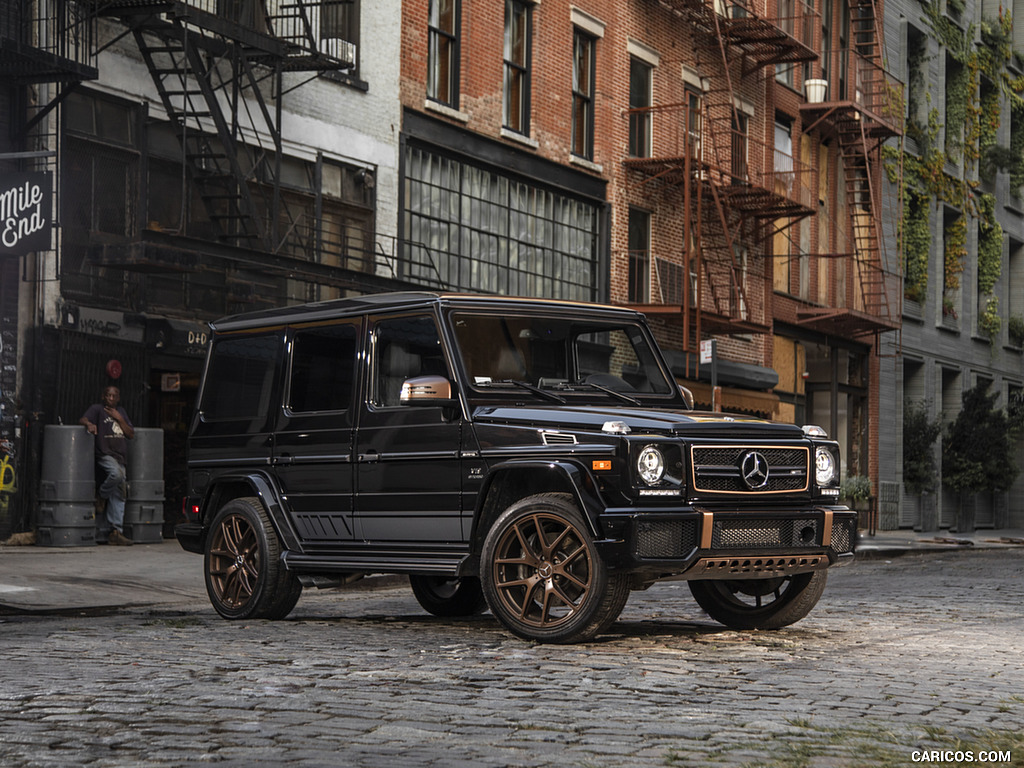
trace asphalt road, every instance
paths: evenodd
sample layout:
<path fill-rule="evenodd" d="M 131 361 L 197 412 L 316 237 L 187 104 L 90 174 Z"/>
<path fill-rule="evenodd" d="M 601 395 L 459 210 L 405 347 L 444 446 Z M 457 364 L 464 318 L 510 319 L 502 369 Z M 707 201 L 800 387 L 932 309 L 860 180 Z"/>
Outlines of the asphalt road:
<path fill-rule="evenodd" d="M 863 562 L 832 572 L 825 596 L 808 619 L 779 632 L 730 632 L 703 616 L 683 583 L 663 584 L 632 596 L 619 622 L 596 642 L 568 647 L 527 644 L 506 634 L 489 615 L 467 620 L 438 619 L 424 614 L 405 587 L 357 591 L 306 591 L 291 617 L 283 622 L 226 622 L 197 598 L 112 613 L 0 616 L 0 764 L 7 766 L 264 765 L 305 766 L 796 766 L 1024 765 L 1024 550 L 1010 550 L 915 555 Z"/>

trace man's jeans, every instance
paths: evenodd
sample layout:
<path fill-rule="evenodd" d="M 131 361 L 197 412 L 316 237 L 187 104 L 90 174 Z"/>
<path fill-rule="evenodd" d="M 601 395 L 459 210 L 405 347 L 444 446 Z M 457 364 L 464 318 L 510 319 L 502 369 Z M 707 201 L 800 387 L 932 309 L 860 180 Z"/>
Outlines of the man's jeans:
<path fill-rule="evenodd" d="M 122 532 L 126 495 L 126 468 L 119 463 L 115 457 L 108 455 L 101 455 L 98 460 L 99 466 L 106 472 L 106 476 L 99 489 L 100 496 L 108 501 L 106 508 L 106 515 L 109 525 Z"/>

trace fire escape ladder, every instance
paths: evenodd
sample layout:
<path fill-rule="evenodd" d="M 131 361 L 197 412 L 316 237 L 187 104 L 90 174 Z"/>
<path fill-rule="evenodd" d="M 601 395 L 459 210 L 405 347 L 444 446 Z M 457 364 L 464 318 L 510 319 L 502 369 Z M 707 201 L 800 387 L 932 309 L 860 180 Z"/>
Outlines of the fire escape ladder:
<path fill-rule="evenodd" d="M 729 220 L 729 213 L 717 185 L 711 182 L 708 186 L 713 204 L 711 208 L 705 208 L 705 216 L 709 218 L 701 224 L 702 258 L 708 291 L 712 299 L 715 312 L 720 316 L 738 320 L 743 319 L 740 308 L 746 306 L 746 297 L 740 277 L 740 269 L 736 259 L 735 247 Z"/>
<path fill-rule="evenodd" d="M 226 106 L 233 109 L 228 117 L 225 103 L 233 99 L 219 97 L 220 69 L 233 53 L 230 44 L 222 43 L 219 57 L 211 55 L 209 38 L 200 40 L 178 19 L 169 24 L 140 26 L 134 30 L 135 39 L 181 145 L 186 164 L 211 220 L 218 228 L 218 239 L 228 244 L 272 250 L 266 227 L 258 215 L 249 180 L 249 168 L 243 168 L 243 157 L 253 167 L 247 150 L 240 140 L 237 110 L 237 102 Z M 256 99 L 260 100 L 259 89 L 252 89 Z M 236 71 L 238 62 L 233 60 L 229 65 Z"/>
<path fill-rule="evenodd" d="M 857 273 L 855 282 L 860 285 L 859 309 L 890 323 L 893 319 L 888 296 L 878 228 L 879 204 L 874 182 L 874 176 L 864 120 L 845 120 L 838 127 L 839 146 L 843 164 L 847 203 L 849 210 L 855 257 L 854 268 Z"/>

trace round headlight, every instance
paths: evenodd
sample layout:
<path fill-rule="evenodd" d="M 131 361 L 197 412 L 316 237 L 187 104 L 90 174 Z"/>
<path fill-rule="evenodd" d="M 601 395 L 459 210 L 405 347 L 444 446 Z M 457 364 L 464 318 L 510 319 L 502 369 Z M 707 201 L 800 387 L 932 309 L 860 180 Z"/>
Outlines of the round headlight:
<path fill-rule="evenodd" d="M 816 476 L 816 481 L 818 486 L 829 486 L 834 481 L 836 474 L 836 465 L 834 456 L 832 452 L 826 448 L 819 446 L 816 450 L 815 464 Z"/>
<path fill-rule="evenodd" d="M 642 480 L 649 485 L 654 485 L 660 482 L 664 474 L 665 467 L 664 458 L 660 450 L 653 446 L 646 446 L 639 454 L 637 462 L 637 467 L 638 473 Z"/>

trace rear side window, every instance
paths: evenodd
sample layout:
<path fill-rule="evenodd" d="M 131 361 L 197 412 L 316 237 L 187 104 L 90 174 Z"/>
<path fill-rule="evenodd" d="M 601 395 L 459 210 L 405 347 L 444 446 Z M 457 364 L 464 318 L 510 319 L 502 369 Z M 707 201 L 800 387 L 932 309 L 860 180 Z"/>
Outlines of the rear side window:
<path fill-rule="evenodd" d="M 292 412 L 334 411 L 345 410 L 350 406 L 355 372 L 357 337 L 356 325 L 351 324 L 340 325 L 301 330 L 294 333 L 291 375 L 288 404 Z"/>
<path fill-rule="evenodd" d="M 263 335 L 215 340 L 212 350 L 203 391 L 201 410 L 206 420 L 248 420 L 266 416 L 270 407 L 281 354 L 283 338 L 281 334 Z"/>

